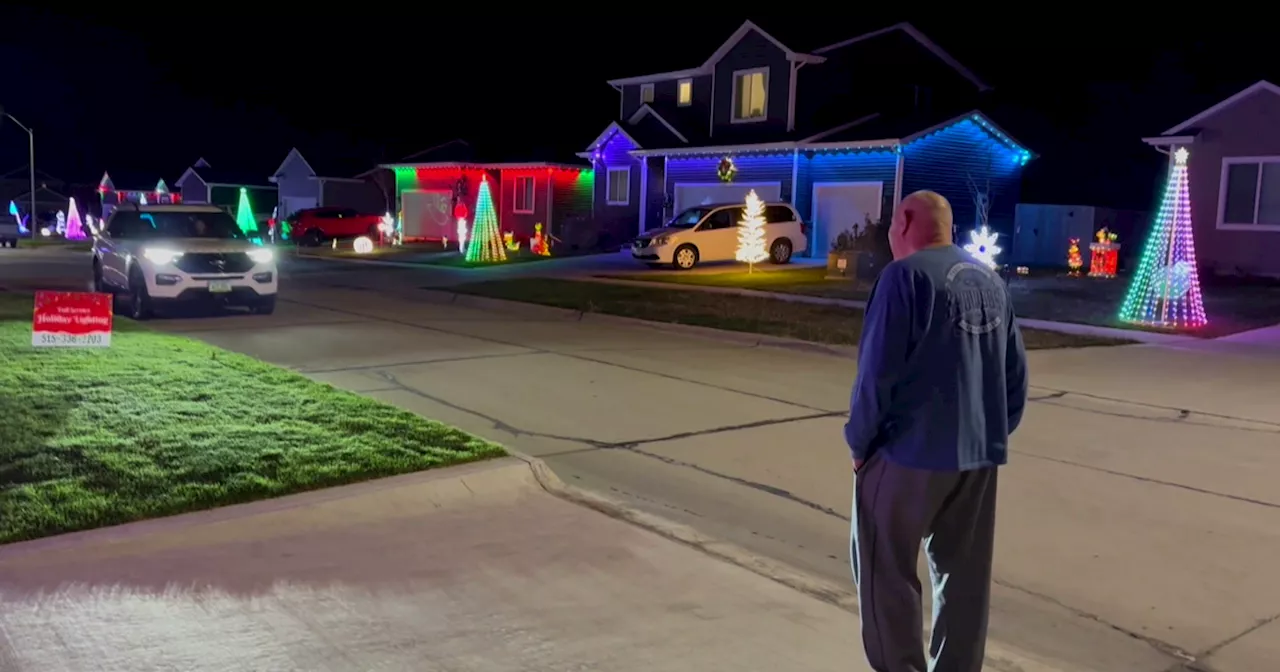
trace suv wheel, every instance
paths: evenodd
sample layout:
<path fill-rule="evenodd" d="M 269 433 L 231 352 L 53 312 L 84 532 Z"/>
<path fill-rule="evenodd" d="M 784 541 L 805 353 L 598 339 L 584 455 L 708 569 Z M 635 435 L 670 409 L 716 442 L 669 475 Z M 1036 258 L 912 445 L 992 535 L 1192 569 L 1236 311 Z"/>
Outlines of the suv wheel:
<path fill-rule="evenodd" d="M 676 269 L 683 270 L 687 270 L 691 269 L 698 263 L 699 257 L 696 247 L 690 244 L 686 244 L 679 247 L 675 252 L 673 258 L 673 264 Z"/>
<path fill-rule="evenodd" d="M 152 315 L 152 306 L 145 282 L 140 273 L 135 270 L 130 277 L 130 293 L 129 316 L 136 321 L 143 321 L 149 319 Z"/>
<path fill-rule="evenodd" d="M 792 245 L 789 239 L 782 238 L 775 241 L 770 249 L 770 262 L 776 264 L 785 264 L 789 262 L 793 252 Z"/>
<path fill-rule="evenodd" d="M 302 244 L 307 247 L 319 247 L 323 241 L 323 237 L 319 230 L 315 229 L 310 229 L 302 236 Z"/>

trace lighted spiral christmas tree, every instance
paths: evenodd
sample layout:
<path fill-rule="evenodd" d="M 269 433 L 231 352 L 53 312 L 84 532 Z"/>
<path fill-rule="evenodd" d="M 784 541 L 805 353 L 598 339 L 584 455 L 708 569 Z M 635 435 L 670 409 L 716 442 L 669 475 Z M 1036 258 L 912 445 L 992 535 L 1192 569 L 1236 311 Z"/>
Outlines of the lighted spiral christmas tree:
<path fill-rule="evenodd" d="M 75 199 L 70 198 L 67 214 L 65 237 L 68 240 L 84 240 L 86 237 L 82 221 Z"/>
<path fill-rule="evenodd" d="M 465 255 L 465 261 L 473 263 L 488 263 L 503 262 L 507 260 L 506 251 L 493 203 L 487 176 L 482 181 L 479 189 L 472 228 Z"/>
<path fill-rule="evenodd" d="M 1196 263 L 1187 170 L 1188 150 L 1180 147 L 1174 154 L 1174 159 L 1160 208 L 1144 249 L 1139 267 L 1133 278 L 1119 315 L 1120 320 L 1141 325 L 1168 328 L 1198 328 L 1207 323 Z"/>

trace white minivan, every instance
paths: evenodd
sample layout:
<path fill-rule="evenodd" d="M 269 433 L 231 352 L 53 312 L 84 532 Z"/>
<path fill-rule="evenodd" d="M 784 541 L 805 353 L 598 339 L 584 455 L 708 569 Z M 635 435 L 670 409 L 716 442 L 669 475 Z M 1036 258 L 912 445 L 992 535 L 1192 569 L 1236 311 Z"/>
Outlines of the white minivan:
<path fill-rule="evenodd" d="M 643 233 L 632 244 L 632 257 L 655 267 L 671 265 L 680 270 L 689 270 L 701 262 L 731 261 L 735 259 L 738 247 L 738 226 L 743 218 L 744 204 L 731 205 L 707 205 L 686 209 L 671 220 L 665 227 Z M 787 264 L 795 251 L 808 249 L 805 227 L 792 205 L 784 203 L 768 203 L 765 208 L 766 227 L 766 246 L 771 264 Z"/>

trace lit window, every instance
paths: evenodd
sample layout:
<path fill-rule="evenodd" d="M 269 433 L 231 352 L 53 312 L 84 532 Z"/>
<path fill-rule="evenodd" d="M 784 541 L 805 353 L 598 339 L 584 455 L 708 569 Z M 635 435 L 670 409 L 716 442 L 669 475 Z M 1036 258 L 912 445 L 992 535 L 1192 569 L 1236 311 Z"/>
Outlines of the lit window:
<path fill-rule="evenodd" d="M 765 120 L 767 113 L 767 102 L 768 68 L 742 71 L 734 73 L 734 92 L 733 121 L 738 122 Z"/>
<path fill-rule="evenodd" d="M 691 105 L 693 96 L 692 83 L 692 79 L 683 79 L 678 81 L 677 86 L 677 93 L 678 105 L 683 106 Z"/>
<path fill-rule="evenodd" d="M 610 168 L 607 174 L 607 188 L 606 201 L 608 205 L 629 205 L 630 179 L 630 167 Z"/>
<path fill-rule="evenodd" d="M 516 177 L 515 183 L 514 206 L 513 213 L 518 214 L 532 214 L 534 211 L 534 178 L 531 176 Z"/>
<path fill-rule="evenodd" d="M 1249 228 L 1258 227 L 1262 230 L 1280 230 L 1280 157 L 1254 158 L 1229 158 L 1223 158 L 1223 172 L 1221 180 L 1220 199 L 1221 214 L 1219 226 L 1229 228 Z"/>
<path fill-rule="evenodd" d="M 654 84 L 650 83 L 651 84 L 643 84 L 640 91 L 641 97 L 641 103 L 652 103 L 654 100 Z"/>

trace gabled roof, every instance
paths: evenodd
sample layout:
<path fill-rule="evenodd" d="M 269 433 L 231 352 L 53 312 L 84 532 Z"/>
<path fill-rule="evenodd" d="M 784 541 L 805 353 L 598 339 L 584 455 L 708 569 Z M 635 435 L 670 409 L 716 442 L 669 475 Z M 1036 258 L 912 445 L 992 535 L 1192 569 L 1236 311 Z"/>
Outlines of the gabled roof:
<path fill-rule="evenodd" d="M 981 91 L 987 91 L 993 88 L 908 22 L 902 22 L 874 31 L 870 32 L 833 44 L 813 50 L 814 55 L 824 55 L 860 43 L 900 31 L 914 40 L 948 66 L 975 85 Z"/>
<path fill-rule="evenodd" d="M 275 188 L 265 176 L 253 171 L 238 171 L 213 168 L 201 160 L 204 165 L 192 166 L 185 171 L 175 184 L 181 184 L 190 175 L 194 175 L 208 186 L 261 187 Z"/>
<path fill-rule="evenodd" d="M 658 122 L 681 142 L 687 144 L 690 140 L 652 107 L 648 103 L 644 104 L 628 119 L 628 123 L 633 126 L 639 125 L 644 118 L 649 117 Z"/>
<path fill-rule="evenodd" d="M 753 31 L 765 38 L 781 50 L 789 61 L 808 63 L 820 63 L 826 60 L 823 57 L 794 51 L 749 20 L 747 20 L 700 66 L 690 69 L 610 80 L 607 83 L 615 87 L 664 80 L 684 78 L 711 74 L 718 63 L 744 38 Z"/>
<path fill-rule="evenodd" d="M 304 163 L 313 176 L 319 175 L 316 171 L 296 147 L 289 150 L 289 152 L 278 168 L 273 172 L 272 176 L 268 178 L 270 181 L 275 182 L 277 178 L 281 176 L 286 165 L 295 157 Z"/>
<path fill-rule="evenodd" d="M 1280 96 L 1280 88 L 1266 80 L 1261 80 L 1239 92 L 1162 133 L 1161 136 L 1174 136 L 1192 129 L 1196 124 L 1217 114 L 1259 92 L 1265 91 Z"/>

